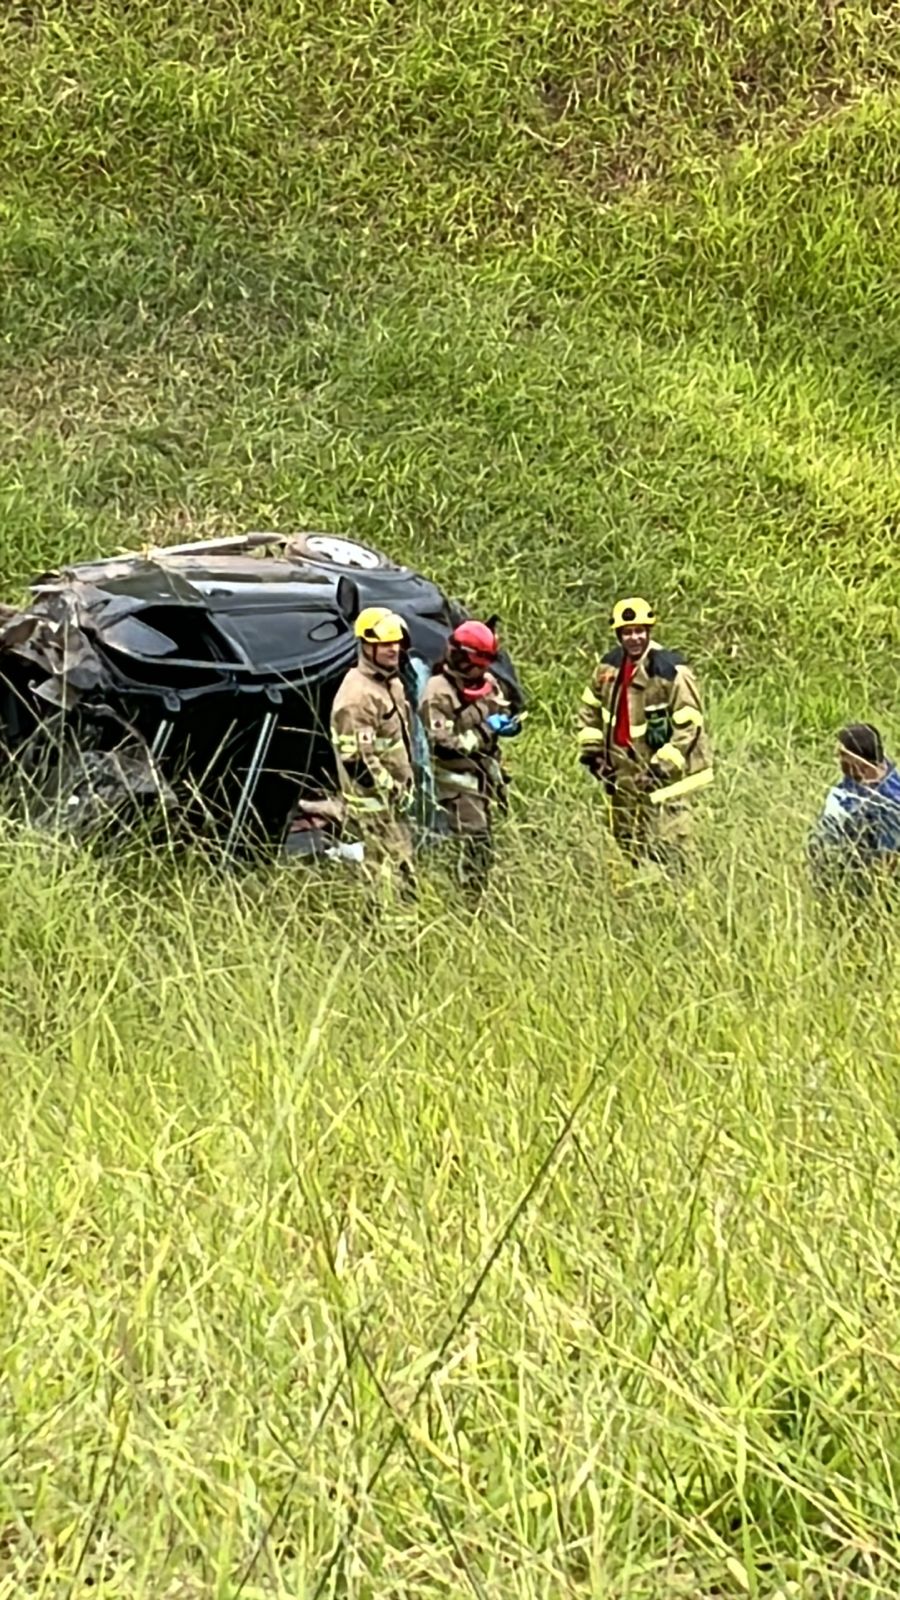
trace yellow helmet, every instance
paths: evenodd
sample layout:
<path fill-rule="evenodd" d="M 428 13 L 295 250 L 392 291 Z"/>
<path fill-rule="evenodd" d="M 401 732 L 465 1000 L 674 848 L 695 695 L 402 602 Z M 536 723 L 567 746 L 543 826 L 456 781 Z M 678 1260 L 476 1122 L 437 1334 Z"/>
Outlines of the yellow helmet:
<path fill-rule="evenodd" d="M 364 609 L 357 617 L 354 628 L 356 637 L 363 642 L 374 645 L 380 644 L 401 643 L 407 639 L 408 631 L 402 618 L 387 607 L 373 606 Z"/>
<path fill-rule="evenodd" d="M 645 599 L 638 597 L 630 597 L 616 602 L 613 608 L 611 619 L 611 626 L 614 632 L 625 626 L 653 627 L 656 621 L 656 617 L 652 607 Z"/>

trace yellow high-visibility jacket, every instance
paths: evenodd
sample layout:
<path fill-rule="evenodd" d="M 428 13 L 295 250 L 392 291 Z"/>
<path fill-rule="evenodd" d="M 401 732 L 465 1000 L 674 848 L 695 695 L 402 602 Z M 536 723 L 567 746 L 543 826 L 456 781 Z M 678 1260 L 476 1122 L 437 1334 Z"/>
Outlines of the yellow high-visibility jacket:
<path fill-rule="evenodd" d="M 579 710 L 578 742 L 580 755 L 593 758 L 595 769 L 606 780 L 611 792 L 622 800 L 644 793 L 637 779 L 649 770 L 656 781 L 650 799 L 656 805 L 678 800 L 712 781 L 712 755 L 705 727 L 701 695 L 695 674 L 680 656 L 651 640 L 627 688 L 631 741 L 626 749 L 616 744 L 613 736 L 622 684 L 623 650 L 618 646 L 603 658 L 584 692 Z"/>

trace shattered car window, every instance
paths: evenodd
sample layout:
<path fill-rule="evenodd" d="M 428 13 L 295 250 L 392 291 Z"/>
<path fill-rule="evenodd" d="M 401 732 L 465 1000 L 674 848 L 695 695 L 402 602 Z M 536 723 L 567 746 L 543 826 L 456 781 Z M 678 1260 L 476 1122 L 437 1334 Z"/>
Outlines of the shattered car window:
<path fill-rule="evenodd" d="M 178 646 L 172 639 L 135 617 L 126 617 L 125 619 L 105 628 L 103 632 L 103 639 L 110 647 L 135 656 L 162 657 L 178 653 Z"/>

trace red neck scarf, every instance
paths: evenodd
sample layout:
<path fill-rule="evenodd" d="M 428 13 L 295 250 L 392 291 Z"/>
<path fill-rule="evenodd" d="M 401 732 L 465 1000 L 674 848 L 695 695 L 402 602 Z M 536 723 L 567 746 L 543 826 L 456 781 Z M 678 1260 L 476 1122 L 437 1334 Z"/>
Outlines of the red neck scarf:
<path fill-rule="evenodd" d="M 618 696 L 613 737 L 615 744 L 626 749 L 631 743 L 628 688 L 635 672 L 637 663 L 629 656 L 625 654 L 619 676 Z"/>

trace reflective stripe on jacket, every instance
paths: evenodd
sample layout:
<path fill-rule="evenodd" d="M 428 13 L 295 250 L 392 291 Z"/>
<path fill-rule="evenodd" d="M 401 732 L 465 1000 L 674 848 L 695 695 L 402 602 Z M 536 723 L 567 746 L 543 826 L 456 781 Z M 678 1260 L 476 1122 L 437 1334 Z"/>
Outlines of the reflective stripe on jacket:
<path fill-rule="evenodd" d="M 331 739 L 335 751 L 341 788 L 351 813 L 375 815 L 409 803 L 413 785 L 410 708 L 401 678 L 396 674 L 386 676 L 364 657 L 347 673 L 336 694 L 331 710 Z"/>
<path fill-rule="evenodd" d="M 653 804 L 664 804 L 706 786 L 712 779 L 712 762 L 699 687 L 693 671 L 675 652 L 667 651 L 652 641 L 638 663 L 627 690 L 631 740 L 627 748 L 617 746 L 613 737 L 619 698 L 624 651 L 619 646 L 602 659 L 579 705 L 579 751 L 595 757 L 619 795 L 640 794 L 634 779 L 649 769 L 660 782 L 649 798 Z"/>
<path fill-rule="evenodd" d="M 445 669 L 439 669 L 430 677 L 421 702 L 420 711 L 431 749 L 438 799 L 451 799 L 464 793 L 490 794 L 501 778 L 497 738 L 486 725 L 486 719 L 495 712 L 508 710 L 508 703 L 500 684 L 489 673 L 490 692 L 479 700 L 467 701 L 463 696 L 460 686 Z"/>

